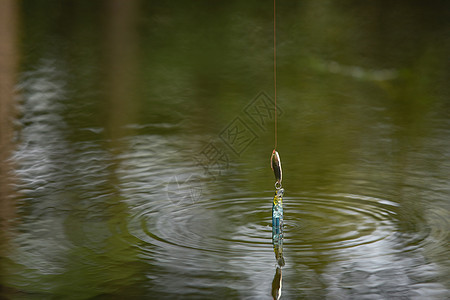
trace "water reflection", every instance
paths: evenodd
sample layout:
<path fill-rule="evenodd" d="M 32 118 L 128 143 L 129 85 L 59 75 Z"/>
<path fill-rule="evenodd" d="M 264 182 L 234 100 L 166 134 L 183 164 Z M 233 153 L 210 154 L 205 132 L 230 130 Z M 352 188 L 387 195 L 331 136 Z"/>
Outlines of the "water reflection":
<path fill-rule="evenodd" d="M 14 251 L 14 238 L 17 232 L 15 227 L 19 222 L 17 218 L 17 207 L 16 202 L 19 195 L 12 187 L 16 182 L 17 178 L 14 173 L 15 168 L 17 167 L 16 163 L 12 158 L 16 145 L 15 120 L 17 113 L 15 106 L 16 95 L 15 86 L 19 71 L 18 41 L 19 11 L 18 3 L 13 0 L 0 1 L 0 278 L 4 278 L 3 272 L 7 264 L 6 259 L 11 252 Z M 2 297 L 2 290 L 14 290 L 9 287 L 0 279 L 0 297 Z"/>
<path fill-rule="evenodd" d="M 113 141 L 123 136 L 128 129 L 126 125 L 135 123 L 138 105 L 134 91 L 136 90 L 138 68 L 137 64 L 139 56 L 137 44 L 136 22 L 139 9 L 139 1 L 135 0 L 127 1 L 114 0 L 105 2 L 105 9 L 107 18 L 106 22 L 105 41 L 105 71 L 107 95 L 105 95 L 104 108 L 106 115 L 107 130 L 106 133 Z"/>

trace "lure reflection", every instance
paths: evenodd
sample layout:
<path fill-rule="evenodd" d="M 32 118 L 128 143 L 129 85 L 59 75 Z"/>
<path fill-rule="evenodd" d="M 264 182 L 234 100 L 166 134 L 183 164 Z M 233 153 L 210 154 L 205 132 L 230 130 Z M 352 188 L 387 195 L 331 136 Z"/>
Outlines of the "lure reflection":
<path fill-rule="evenodd" d="M 281 295 L 282 281 L 282 277 L 281 268 L 278 266 L 277 265 L 274 278 L 272 282 L 272 291 L 271 293 L 274 300 L 276 300 L 280 299 Z"/>

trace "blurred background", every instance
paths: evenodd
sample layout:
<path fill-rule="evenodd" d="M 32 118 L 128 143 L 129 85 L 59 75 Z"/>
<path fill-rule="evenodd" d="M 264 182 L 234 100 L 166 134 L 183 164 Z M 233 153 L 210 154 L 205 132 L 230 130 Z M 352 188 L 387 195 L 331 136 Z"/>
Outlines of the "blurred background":
<path fill-rule="evenodd" d="M 275 181 L 268 162 L 274 145 L 273 74 L 273 1 L 81 1 L 1 0 L 0 11 L 0 299 L 108 299 L 128 297 L 134 299 L 270 299 L 276 266 L 271 237 L 271 207 Z M 284 171 L 285 239 L 281 299 L 450 299 L 450 84 L 450 1 L 322 1 L 304 0 L 277 2 L 277 63 L 278 147 Z"/>

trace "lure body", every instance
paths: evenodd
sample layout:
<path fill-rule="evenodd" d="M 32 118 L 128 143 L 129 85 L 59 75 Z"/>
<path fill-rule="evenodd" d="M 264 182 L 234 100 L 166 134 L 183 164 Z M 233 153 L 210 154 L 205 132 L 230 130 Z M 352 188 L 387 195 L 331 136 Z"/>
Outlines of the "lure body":
<path fill-rule="evenodd" d="M 285 189 L 281 188 L 276 191 L 273 202 L 272 211 L 272 241 L 277 262 L 280 267 L 284 266 L 283 249 L 283 207 L 282 198 L 284 194 L 284 190 Z"/>
<path fill-rule="evenodd" d="M 276 186 L 280 188 L 281 188 L 282 177 L 282 173 L 281 162 L 280 157 L 277 151 L 274 149 L 271 156 L 271 167 L 274 172 L 275 177 L 276 181 Z"/>

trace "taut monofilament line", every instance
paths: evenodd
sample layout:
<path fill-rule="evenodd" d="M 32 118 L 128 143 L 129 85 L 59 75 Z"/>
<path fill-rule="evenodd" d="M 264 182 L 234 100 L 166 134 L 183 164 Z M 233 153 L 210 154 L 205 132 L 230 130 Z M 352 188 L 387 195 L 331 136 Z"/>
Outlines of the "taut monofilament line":
<path fill-rule="evenodd" d="M 274 77 L 273 75 L 274 81 L 274 95 L 275 107 L 274 124 L 275 128 L 274 131 L 275 139 L 274 150 L 276 150 L 277 146 L 277 79 L 276 72 L 277 74 L 276 57 L 276 0 L 274 0 L 274 7 L 273 12 L 274 10 L 273 21 L 273 27 L 274 25 L 273 32 L 273 45 L 274 71 Z"/>
<path fill-rule="evenodd" d="M 276 152 L 277 146 L 277 79 L 276 72 L 277 74 L 276 59 L 276 0 L 274 0 L 273 13 L 274 11 L 273 18 L 273 48 L 274 70 L 273 68 L 274 76 L 273 74 L 274 82 L 274 124 L 274 149 L 271 156 L 271 167 L 274 172 L 276 180 L 275 186 L 277 189 L 281 189 L 282 174 L 280 157 L 277 151 Z"/>

